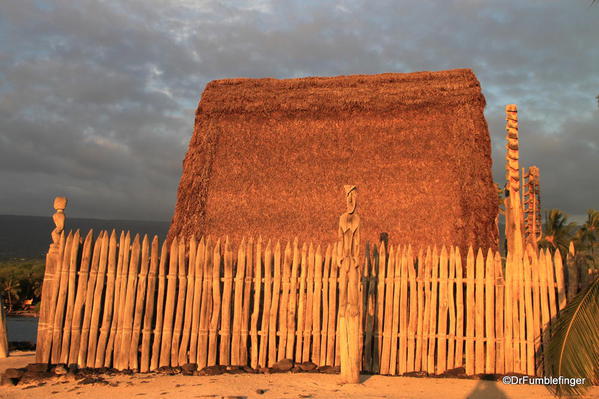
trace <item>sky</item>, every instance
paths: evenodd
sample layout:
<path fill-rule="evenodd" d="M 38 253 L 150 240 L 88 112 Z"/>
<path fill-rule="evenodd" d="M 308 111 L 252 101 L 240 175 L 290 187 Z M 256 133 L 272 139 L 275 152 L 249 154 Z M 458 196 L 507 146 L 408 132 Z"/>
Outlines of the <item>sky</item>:
<path fill-rule="evenodd" d="M 69 197 L 67 216 L 78 217 L 169 221 L 172 217 L 182 163 L 193 130 L 194 112 L 205 85 L 211 80 L 236 77 L 266 77 L 283 78 L 445 70 L 457 68 L 473 68 L 488 103 L 485 111 L 492 142 L 494 180 L 504 186 L 505 104 L 519 105 L 521 166 L 538 165 L 541 176 L 542 209 L 559 208 L 581 223 L 588 208 L 599 209 L 599 65 L 599 5 L 590 6 L 591 0 L 494 0 L 288 1 L 284 0 L 232 1 L 188 0 L 75 1 L 7 0 L 0 2 L 0 214 L 51 216 L 53 197 L 59 194 Z"/>

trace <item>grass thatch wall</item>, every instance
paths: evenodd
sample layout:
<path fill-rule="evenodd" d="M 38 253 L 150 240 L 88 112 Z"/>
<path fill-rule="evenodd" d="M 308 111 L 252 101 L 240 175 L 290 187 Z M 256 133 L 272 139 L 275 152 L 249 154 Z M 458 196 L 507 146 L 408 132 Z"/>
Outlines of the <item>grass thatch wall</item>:
<path fill-rule="evenodd" d="M 479 83 L 471 69 L 449 71 L 291 79 L 229 79 L 210 82 L 204 92 L 196 113 L 195 128 L 183 166 L 176 207 L 169 236 L 196 234 L 228 235 L 234 240 L 250 235 L 271 238 L 310 240 L 327 243 L 336 238 L 338 218 L 345 209 L 343 185 L 353 184 L 358 186 L 358 212 L 362 215 L 362 240 L 378 241 L 379 233 L 385 230 L 394 242 L 421 244 L 452 244 L 496 248 L 497 234 L 494 222 L 498 211 L 496 193 L 492 180 L 490 139 L 483 113 L 485 102 Z"/>

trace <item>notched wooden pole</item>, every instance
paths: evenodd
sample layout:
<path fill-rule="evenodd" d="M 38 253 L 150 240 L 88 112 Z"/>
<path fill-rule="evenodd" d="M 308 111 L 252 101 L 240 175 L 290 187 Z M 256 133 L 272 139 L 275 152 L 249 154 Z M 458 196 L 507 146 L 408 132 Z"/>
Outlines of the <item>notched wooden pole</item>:
<path fill-rule="evenodd" d="M 511 104 L 506 106 L 506 129 L 507 133 L 506 156 L 506 234 L 508 244 L 508 252 L 520 257 L 523 251 L 522 228 L 522 212 L 520 196 L 519 146 L 518 123 L 518 113 L 516 105 Z"/>

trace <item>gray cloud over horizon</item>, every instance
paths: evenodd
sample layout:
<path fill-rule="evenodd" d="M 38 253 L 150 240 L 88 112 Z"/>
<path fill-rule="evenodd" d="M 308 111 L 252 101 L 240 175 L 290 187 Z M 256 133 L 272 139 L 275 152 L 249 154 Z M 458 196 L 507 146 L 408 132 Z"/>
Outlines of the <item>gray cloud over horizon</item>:
<path fill-rule="evenodd" d="M 251 2 L 235 1 L 36 1 L 25 0 L 0 2 L 0 214 L 50 215 L 53 196 L 63 194 L 70 198 L 68 214 L 75 217 L 153 220 L 171 220 L 182 161 L 192 132 L 195 108 L 206 82 L 227 77 L 272 77 L 279 78 L 472 68 L 480 80 L 487 102 L 486 115 L 492 139 L 495 181 L 504 184 L 504 105 L 517 103 L 520 111 L 521 157 L 524 166 L 540 166 L 543 208 L 557 207 L 580 219 L 588 208 L 599 208 L 599 109 L 595 96 L 599 95 L 599 6 L 589 7 L 589 1 L 502 1 L 456 0 L 440 2 L 426 1 L 257 1 Z"/>

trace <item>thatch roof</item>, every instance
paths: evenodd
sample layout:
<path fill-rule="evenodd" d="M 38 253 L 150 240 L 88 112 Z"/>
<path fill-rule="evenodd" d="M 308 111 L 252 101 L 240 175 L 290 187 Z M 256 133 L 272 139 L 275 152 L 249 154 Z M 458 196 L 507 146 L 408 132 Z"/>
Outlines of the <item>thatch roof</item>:
<path fill-rule="evenodd" d="M 297 236 L 301 241 L 330 242 L 336 238 L 339 215 L 345 211 L 344 184 L 358 186 L 358 209 L 362 223 L 362 240 L 378 241 L 379 232 L 389 232 L 390 241 L 418 246 L 430 244 L 449 244 L 496 248 L 497 238 L 495 219 L 498 211 L 495 188 L 492 181 L 490 136 L 483 114 L 485 103 L 477 78 L 470 69 L 450 71 L 289 79 L 229 79 L 212 81 L 206 87 L 196 112 L 195 128 L 184 162 L 175 211 L 169 235 L 229 235 L 234 241 L 249 236 L 288 240 Z"/>

